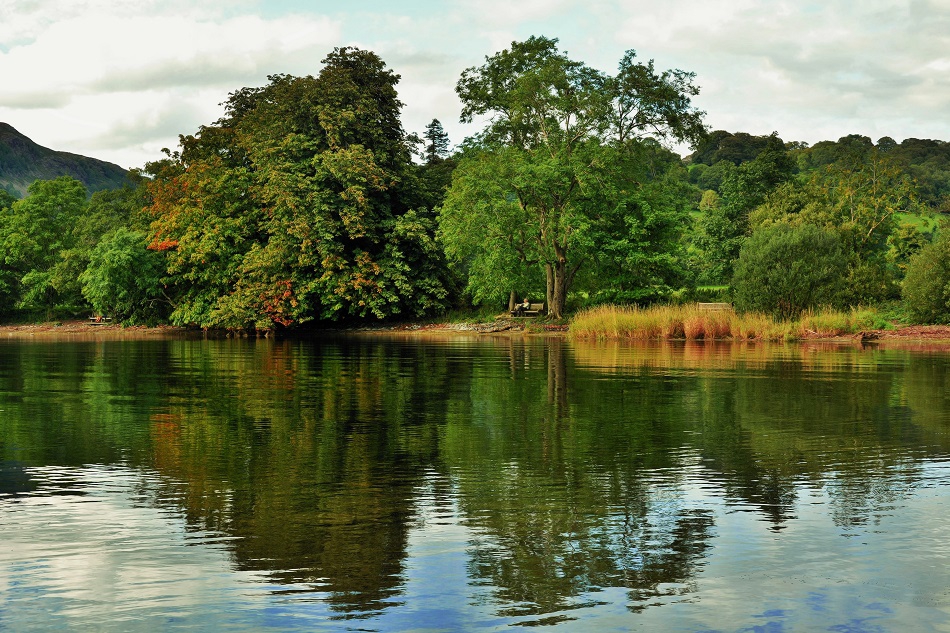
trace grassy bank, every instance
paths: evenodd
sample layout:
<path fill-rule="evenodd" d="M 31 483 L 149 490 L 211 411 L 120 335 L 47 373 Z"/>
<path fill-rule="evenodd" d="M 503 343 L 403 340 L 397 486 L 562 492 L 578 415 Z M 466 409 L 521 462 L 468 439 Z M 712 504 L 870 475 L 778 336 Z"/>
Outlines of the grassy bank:
<path fill-rule="evenodd" d="M 601 306 L 580 312 L 570 322 L 570 337 L 584 339 L 686 339 L 785 340 L 814 337 L 832 337 L 850 335 L 866 330 L 887 328 L 888 324 L 876 310 L 865 308 L 857 308 L 846 312 L 825 310 L 806 314 L 796 321 L 780 321 L 763 314 L 737 314 L 731 310 L 703 310 L 694 305 L 678 306 L 657 306 L 648 308 Z"/>

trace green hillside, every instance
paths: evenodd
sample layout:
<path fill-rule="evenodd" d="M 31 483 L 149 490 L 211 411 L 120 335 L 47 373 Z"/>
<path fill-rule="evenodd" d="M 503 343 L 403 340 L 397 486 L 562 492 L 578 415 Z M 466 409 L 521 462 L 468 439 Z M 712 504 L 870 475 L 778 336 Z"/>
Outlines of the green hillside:
<path fill-rule="evenodd" d="M 50 180 L 62 176 L 70 176 L 82 182 L 90 193 L 101 190 L 121 187 L 128 183 L 126 170 L 115 164 L 75 154 L 57 151 L 38 145 L 8 124 L 0 122 L 0 187 L 19 197 L 25 196 L 29 185 L 37 180 Z"/>

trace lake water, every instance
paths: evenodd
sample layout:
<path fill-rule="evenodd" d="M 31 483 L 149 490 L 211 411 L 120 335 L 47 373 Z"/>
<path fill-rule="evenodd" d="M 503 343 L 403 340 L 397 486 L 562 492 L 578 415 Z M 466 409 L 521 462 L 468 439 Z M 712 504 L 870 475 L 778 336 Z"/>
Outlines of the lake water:
<path fill-rule="evenodd" d="M 571 343 L 555 338 L 378 335 L 295 340 L 0 341 L 0 630 L 153 631 L 157 630 L 498 631 L 526 625 L 566 631 L 950 631 L 950 352 L 817 345 L 664 344 L 636 345 Z"/>

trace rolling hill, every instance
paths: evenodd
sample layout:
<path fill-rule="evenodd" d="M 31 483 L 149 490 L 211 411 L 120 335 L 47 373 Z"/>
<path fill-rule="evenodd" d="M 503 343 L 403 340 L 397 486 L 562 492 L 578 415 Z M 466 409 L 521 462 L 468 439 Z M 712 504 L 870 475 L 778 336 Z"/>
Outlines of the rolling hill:
<path fill-rule="evenodd" d="M 101 190 L 121 187 L 128 183 L 127 170 L 115 164 L 92 158 L 71 153 L 56 151 L 39 145 L 6 123 L 0 122 L 0 187 L 19 197 L 26 196 L 28 186 L 36 180 L 47 180 L 66 175 L 83 182 L 90 193 Z"/>

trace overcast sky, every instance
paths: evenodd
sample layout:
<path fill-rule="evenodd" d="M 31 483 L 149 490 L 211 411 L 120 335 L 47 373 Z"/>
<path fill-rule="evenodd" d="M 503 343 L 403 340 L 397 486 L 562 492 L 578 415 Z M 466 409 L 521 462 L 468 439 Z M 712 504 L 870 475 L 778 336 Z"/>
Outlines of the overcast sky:
<path fill-rule="evenodd" d="M 777 131 L 783 139 L 815 142 L 857 133 L 872 137 L 950 139 L 950 0 L 760 0 L 443 0 L 391 1 L 349 0 L 1 0 L 0 9 L 0 119 L 42 145 L 136 167 L 161 156 L 161 147 L 176 148 L 177 138 L 219 118 L 228 93 L 241 87 L 265 85 L 268 73 L 318 74 L 321 59 L 336 46 L 357 46 L 375 51 L 402 79 L 399 86 L 405 129 L 419 133 L 432 118 L 440 119 L 454 143 L 477 130 L 458 124 L 460 106 L 453 90 L 461 71 L 516 41 L 536 34 L 557 38 L 570 56 L 612 74 L 626 49 L 636 49 L 641 60 L 655 59 L 658 69 L 677 68 L 695 72 L 702 91 L 694 104 L 706 111 L 709 128 L 764 134 Z"/>

